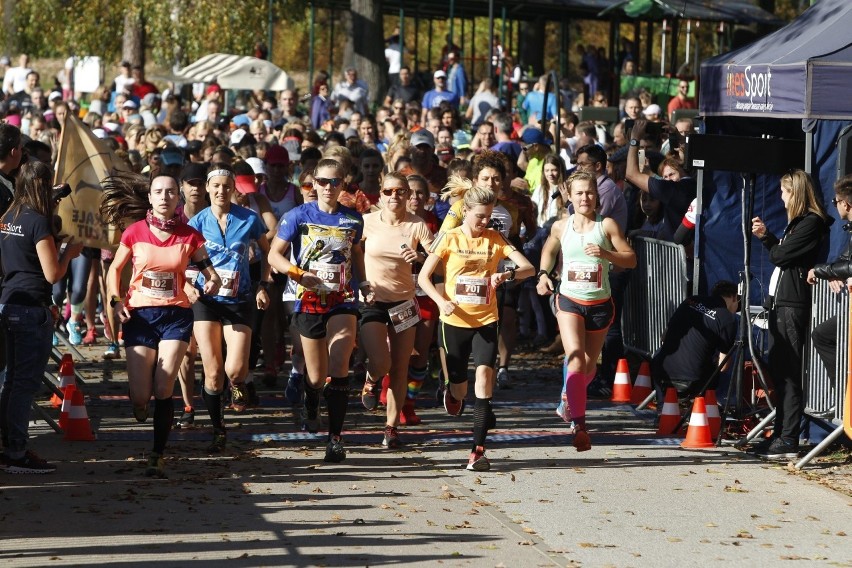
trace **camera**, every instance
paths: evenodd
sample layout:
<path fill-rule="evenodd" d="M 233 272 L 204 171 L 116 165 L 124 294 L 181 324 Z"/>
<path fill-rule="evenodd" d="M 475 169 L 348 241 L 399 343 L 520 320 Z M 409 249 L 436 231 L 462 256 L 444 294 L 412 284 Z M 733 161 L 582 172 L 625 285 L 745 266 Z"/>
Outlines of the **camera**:
<path fill-rule="evenodd" d="M 57 202 L 71 194 L 71 189 L 70 185 L 66 183 L 58 184 L 53 186 L 52 193 L 52 198 L 54 202 Z"/>

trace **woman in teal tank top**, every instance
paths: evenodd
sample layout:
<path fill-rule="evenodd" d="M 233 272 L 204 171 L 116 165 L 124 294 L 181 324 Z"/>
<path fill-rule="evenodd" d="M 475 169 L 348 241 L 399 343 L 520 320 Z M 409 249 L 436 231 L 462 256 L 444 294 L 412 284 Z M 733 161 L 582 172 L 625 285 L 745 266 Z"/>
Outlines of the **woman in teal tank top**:
<path fill-rule="evenodd" d="M 554 223 L 549 236 L 543 248 L 537 286 L 540 295 L 554 294 L 554 283 L 551 277 L 560 251 L 562 255 L 561 280 L 556 303 L 557 319 L 565 353 L 563 364 L 564 391 L 561 416 L 568 422 L 574 422 L 574 446 L 579 451 L 591 450 L 591 443 L 585 427 L 586 389 L 596 373 L 596 366 L 607 331 L 613 319 L 614 309 L 610 295 L 608 273 L 611 264 L 623 268 L 633 268 L 636 264 L 635 254 L 614 220 L 597 214 L 598 204 L 597 184 L 594 175 L 577 171 L 564 182 L 575 213 Z"/>

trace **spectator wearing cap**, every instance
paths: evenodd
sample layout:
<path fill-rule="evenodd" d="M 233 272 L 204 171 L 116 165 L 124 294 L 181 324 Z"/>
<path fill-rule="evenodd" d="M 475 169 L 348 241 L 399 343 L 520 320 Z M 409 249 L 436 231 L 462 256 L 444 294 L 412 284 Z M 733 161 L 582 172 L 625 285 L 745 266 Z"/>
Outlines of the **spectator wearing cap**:
<path fill-rule="evenodd" d="M 177 213 L 185 223 L 192 217 L 203 209 L 208 206 L 206 187 L 206 176 L 209 164 L 205 163 L 196 163 L 190 162 L 185 165 L 180 173 L 181 191 L 183 199 L 183 205 L 178 207 Z"/>
<path fill-rule="evenodd" d="M 168 145 L 160 152 L 160 166 L 159 170 L 161 174 L 173 177 L 174 179 L 178 179 L 183 169 L 185 161 L 185 155 L 181 149 L 172 145 Z"/>
<path fill-rule="evenodd" d="M 217 120 L 221 103 L 221 86 L 214 82 L 209 84 L 205 90 L 203 99 L 198 103 L 198 107 L 195 114 L 195 122 L 198 123 L 210 120 L 209 121 L 213 122 Z"/>
<path fill-rule="evenodd" d="M 159 94 L 159 91 L 154 84 L 146 80 L 144 72 L 144 68 L 140 65 L 134 65 L 131 69 L 131 74 L 134 80 L 131 90 L 131 93 L 136 99 L 141 100 L 150 93 Z"/>
<path fill-rule="evenodd" d="M 642 113 L 647 121 L 650 122 L 658 123 L 662 121 L 662 110 L 660 106 L 656 104 L 649 104 L 642 112 Z"/>
<path fill-rule="evenodd" d="M 524 179 L 527 181 L 528 187 L 536 187 L 540 182 L 542 175 L 542 170 L 545 156 L 551 151 L 550 146 L 550 141 L 546 139 L 542 130 L 529 125 L 524 130 L 521 137 L 522 152 L 517 162 L 517 167 L 525 171 Z"/>
<path fill-rule="evenodd" d="M 426 123 L 427 118 L 427 114 L 431 109 L 440 107 L 442 102 L 446 102 L 458 110 L 460 103 L 459 95 L 447 89 L 447 74 L 442 70 L 438 70 L 433 73 L 434 88 L 426 92 L 423 97 L 421 115 L 421 123 Z"/>
<path fill-rule="evenodd" d="M 409 153 L 411 160 L 411 168 L 413 172 L 425 178 L 429 186 L 430 193 L 440 194 L 447 182 L 447 170 L 439 166 L 435 150 L 435 139 L 431 132 L 425 129 L 421 129 L 412 134 L 410 142 Z"/>
<path fill-rule="evenodd" d="M 295 207 L 302 204 L 302 196 L 300 191 L 290 180 L 292 175 L 288 151 L 282 145 L 274 144 L 269 147 L 265 157 L 267 177 L 266 183 L 260 186 L 260 192 L 267 197 L 276 219 L 280 220 L 286 212 Z"/>
<path fill-rule="evenodd" d="M 335 103 L 339 105 L 344 100 L 351 102 L 355 110 L 363 115 L 367 113 L 367 106 L 369 102 L 369 88 L 366 82 L 358 79 L 357 70 L 353 67 L 347 67 L 344 72 L 344 76 L 342 80 L 336 84 L 330 98 Z"/>
<path fill-rule="evenodd" d="M 121 110 L 119 119 L 122 124 L 129 122 L 130 116 L 137 114 L 138 108 L 138 104 L 132 99 L 126 99 L 121 105 Z"/>
<path fill-rule="evenodd" d="M 4 77 L 3 84 L 3 92 L 9 95 L 13 95 L 25 89 L 27 85 L 27 76 L 32 70 L 29 66 L 29 58 L 27 54 L 21 54 L 19 58 L 19 66 L 8 68 Z"/>

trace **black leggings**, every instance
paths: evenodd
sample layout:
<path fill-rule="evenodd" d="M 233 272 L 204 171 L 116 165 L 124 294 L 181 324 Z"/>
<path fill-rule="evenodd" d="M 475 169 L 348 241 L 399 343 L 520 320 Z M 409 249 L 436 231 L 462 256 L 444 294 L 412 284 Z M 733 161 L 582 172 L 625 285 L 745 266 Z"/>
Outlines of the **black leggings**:
<path fill-rule="evenodd" d="M 440 347 L 445 351 L 449 383 L 466 383 L 467 377 L 468 361 L 472 352 L 475 366 L 493 366 L 496 359 L 498 347 L 498 322 L 475 328 L 466 328 L 449 325 L 442 321 L 440 325 L 439 336 Z"/>

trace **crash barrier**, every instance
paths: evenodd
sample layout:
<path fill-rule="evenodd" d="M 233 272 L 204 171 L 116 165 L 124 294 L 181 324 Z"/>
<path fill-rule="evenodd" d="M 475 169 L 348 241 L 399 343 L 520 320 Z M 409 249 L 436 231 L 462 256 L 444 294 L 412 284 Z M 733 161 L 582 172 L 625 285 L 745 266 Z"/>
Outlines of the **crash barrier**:
<path fill-rule="evenodd" d="M 663 334 L 669 319 L 677 308 L 687 298 L 687 267 L 685 251 L 682 245 L 645 237 L 634 237 L 631 241 L 637 257 L 637 267 L 631 271 L 629 281 L 626 287 L 622 319 L 622 331 L 625 348 L 648 358 L 661 346 Z"/>
<path fill-rule="evenodd" d="M 849 365 L 848 345 L 849 339 L 849 293 L 845 289 L 838 294 L 831 291 L 827 281 L 819 280 L 814 287 L 813 292 L 811 315 L 804 365 L 803 390 L 805 411 L 807 415 L 819 418 L 831 423 L 834 427 L 832 433 L 796 464 L 796 468 L 801 468 L 821 453 L 839 437 L 843 434 L 844 402 Z M 835 359 L 837 383 L 832 385 L 824 365 L 813 346 L 811 335 L 814 328 L 833 316 L 836 316 L 837 355 Z"/>

